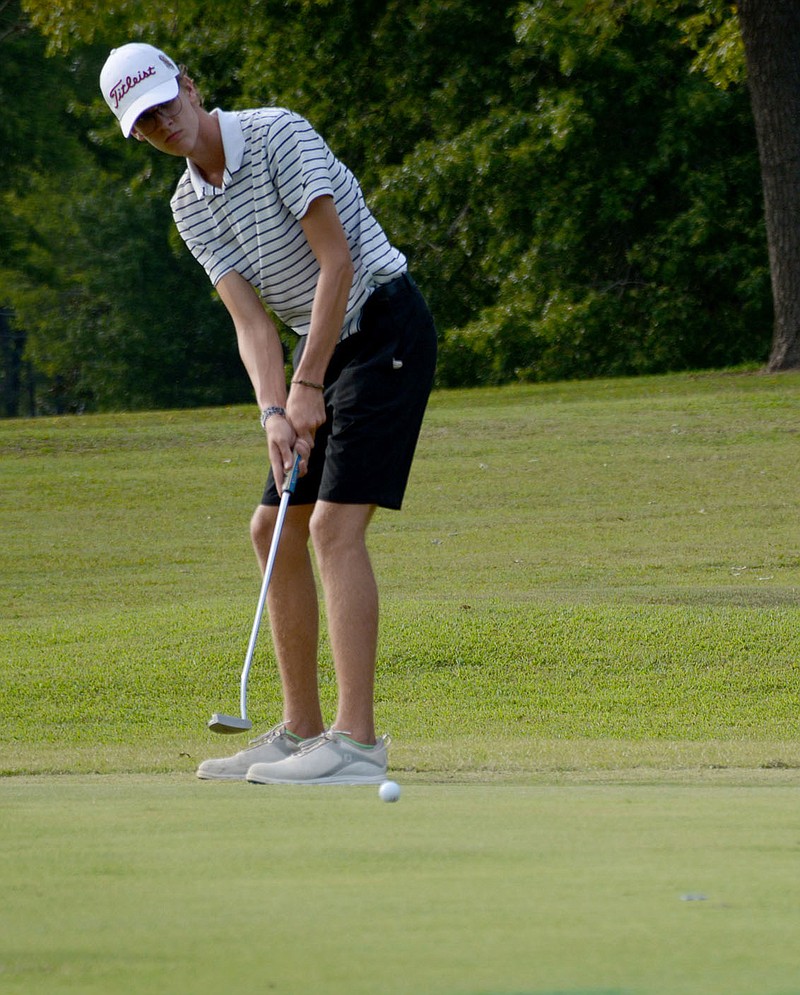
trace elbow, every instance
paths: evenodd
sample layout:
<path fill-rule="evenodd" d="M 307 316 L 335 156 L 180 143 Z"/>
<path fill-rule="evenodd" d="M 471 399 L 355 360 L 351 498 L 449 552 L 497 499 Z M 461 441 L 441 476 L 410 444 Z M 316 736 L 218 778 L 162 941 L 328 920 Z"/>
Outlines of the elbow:
<path fill-rule="evenodd" d="M 352 284 L 355 273 L 355 268 L 350 255 L 348 251 L 347 255 L 338 260 L 337 271 L 338 282 L 349 290 Z"/>
<path fill-rule="evenodd" d="M 318 292 L 324 287 L 324 294 L 334 294 L 337 299 L 346 299 L 350 292 L 355 274 L 355 268 L 348 252 L 346 256 L 341 254 L 331 255 L 320 263 L 317 288 Z"/>
<path fill-rule="evenodd" d="M 339 286 L 345 285 L 349 288 L 354 277 L 355 269 L 349 249 L 345 243 L 334 251 L 329 253 L 326 258 L 322 259 L 320 265 L 321 274 L 325 274 Z"/>

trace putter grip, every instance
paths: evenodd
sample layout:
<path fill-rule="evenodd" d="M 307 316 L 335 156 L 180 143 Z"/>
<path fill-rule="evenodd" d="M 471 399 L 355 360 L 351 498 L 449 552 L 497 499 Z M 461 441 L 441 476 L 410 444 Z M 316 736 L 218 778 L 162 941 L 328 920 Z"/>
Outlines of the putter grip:
<path fill-rule="evenodd" d="M 282 490 L 282 493 L 286 493 L 293 494 L 295 489 L 299 473 L 301 458 L 299 453 L 295 451 L 293 464 L 291 469 L 285 478 Z"/>

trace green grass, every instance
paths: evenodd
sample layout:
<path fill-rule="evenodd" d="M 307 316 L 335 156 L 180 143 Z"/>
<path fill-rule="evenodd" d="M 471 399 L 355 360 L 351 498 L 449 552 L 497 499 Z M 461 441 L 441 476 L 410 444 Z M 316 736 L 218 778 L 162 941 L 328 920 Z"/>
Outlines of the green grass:
<path fill-rule="evenodd" d="M 235 747 L 204 729 L 211 710 L 236 710 L 239 674 L 260 583 L 246 534 L 266 467 L 254 410 L 234 409 L 0 422 L 0 711 L 0 870 L 5 890 L 0 922 L 0 990 L 35 995 L 233 991 L 479 995 L 800 995 L 797 943 L 797 789 L 800 784 L 800 533 L 797 523 L 800 376 L 728 373 L 439 393 L 432 400 L 404 512 L 377 515 L 370 543 L 383 595 L 377 708 L 380 726 L 392 734 L 391 773 L 404 787 L 399 805 L 380 805 L 374 789 L 277 789 L 197 782 L 197 760 Z M 269 640 L 264 636 L 251 679 L 251 712 L 258 727 L 274 723 L 281 707 Z M 330 715 L 336 692 L 326 641 L 321 649 L 323 698 Z"/>
<path fill-rule="evenodd" d="M 6 995 L 75 992 L 85 995 L 193 995 L 212 991 L 313 992 L 358 994 L 625 993 L 784 995 L 798 992 L 796 865 L 798 852 L 797 787 L 739 788 L 465 785 L 408 785 L 398 805 L 381 805 L 373 789 L 275 789 L 136 775 L 58 779 L 18 778 L 4 785 L 0 982 Z"/>
<path fill-rule="evenodd" d="M 709 742 L 727 743 L 732 765 L 800 764 L 798 609 L 800 542 L 797 520 L 800 377 L 740 373 L 565 384 L 437 394 L 433 398 L 404 512 L 378 514 L 370 542 L 383 594 L 378 720 L 395 738 L 394 760 L 402 770 L 494 769 L 492 737 L 507 741 L 508 770 L 516 774 L 541 768 L 540 741 L 563 746 L 550 753 L 553 767 L 573 767 L 586 742 L 629 743 L 627 766 L 659 765 L 658 742 L 696 745 L 701 761 Z M 251 409 L 239 409 L 0 422 L 4 539 L 0 552 L 4 621 L 0 660 L 5 772 L 182 770 L 210 747 L 204 721 L 212 710 L 236 710 L 238 677 L 257 596 L 258 580 L 246 528 L 264 476 L 264 448 Z M 267 637 L 252 672 L 252 714 L 258 725 L 272 724 L 279 712 L 279 692 Z M 322 645 L 323 693 L 330 714 L 335 690 L 327 645 Z M 608 766 L 598 746 L 597 765 Z"/>

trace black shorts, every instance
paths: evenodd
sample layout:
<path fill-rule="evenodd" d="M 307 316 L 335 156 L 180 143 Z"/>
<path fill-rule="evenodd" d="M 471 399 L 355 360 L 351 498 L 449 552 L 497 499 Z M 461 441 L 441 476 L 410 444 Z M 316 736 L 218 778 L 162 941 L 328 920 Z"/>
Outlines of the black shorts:
<path fill-rule="evenodd" d="M 373 292 L 364 306 L 358 331 L 336 347 L 325 376 L 326 423 L 317 430 L 307 474 L 298 480 L 292 504 L 309 504 L 319 500 L 347 504 L 369 504 L 398 510 L 401 506 L 427 402 L 433 383 L 436 358 L 436 334 L 429 308 L 410 276 L 404 275 Z M 278 505 L 280 500 L 270 471 L 262 501 L 266 505 Z M 295 350 L 294 362 L 297 366 L 305 343 L 304 337 Z"/>

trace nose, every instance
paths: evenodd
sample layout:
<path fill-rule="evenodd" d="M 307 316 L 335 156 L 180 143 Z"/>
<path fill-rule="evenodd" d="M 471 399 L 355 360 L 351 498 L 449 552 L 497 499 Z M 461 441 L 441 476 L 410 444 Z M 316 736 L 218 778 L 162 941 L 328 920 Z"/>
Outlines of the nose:
<path fill-rule="evenodd" d="M 170 112 L 162 108 L 157 108 L 152 112 L 156 117 L 160 119 L 162 123 L 168 122 L 173 123 L 178 113 L 174 111 Z"/>

